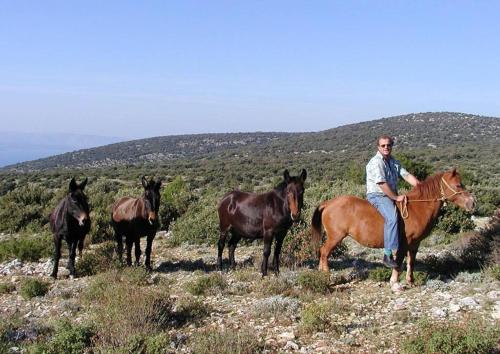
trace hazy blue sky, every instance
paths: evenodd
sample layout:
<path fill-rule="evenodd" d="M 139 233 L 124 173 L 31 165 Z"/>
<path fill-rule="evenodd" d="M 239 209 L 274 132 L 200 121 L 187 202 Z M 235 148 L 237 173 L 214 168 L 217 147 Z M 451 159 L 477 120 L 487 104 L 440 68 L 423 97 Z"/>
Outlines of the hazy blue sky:
<path fill-rule="evenodd" d="M 185 1 L 20 1 L 0 0 L 0 116 L 3 130 L 30 132 L 68 132 L 133 138 L 186 133 L 256 131 L 317 131 L 345 124 L 405 113 L 433 111 L 456 111 L 500 117 L 500 1 L 490 1 Z"/>

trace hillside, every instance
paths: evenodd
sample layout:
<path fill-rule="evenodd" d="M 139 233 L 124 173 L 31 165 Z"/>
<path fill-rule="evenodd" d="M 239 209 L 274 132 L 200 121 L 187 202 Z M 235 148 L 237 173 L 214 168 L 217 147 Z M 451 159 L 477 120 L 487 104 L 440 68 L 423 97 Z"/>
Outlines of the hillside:
<path fill-rule="evenodd" d="M 500 119 L 459 113 L 441 112 L 411 114 L 386 118 L 344 126 L 319 132 L 299 133 L 290 133 L 268 132 L 187 135 L 156 137 L 117 143 L 90 149 L 86 149 L 5 167 L 3 171 L 28 171 L 58 168 L 71 168 L 140 165 L 146 163 L 171 163 L 175 161 L 238 155 L 253 158 L 271 158 L 277 155 L 306 155 L 343 154 L 347 160 L 358 157 L 366 158 L 373 150 L 373 142 L 379 134 L 388 133 L 395 136 L 399 150 L 412 151 L 434 151 L 438 154 L 446 154 L 469 148 L 470 158 L 476 158 L 477 147 L 494 152 L 500 141 Z"/>

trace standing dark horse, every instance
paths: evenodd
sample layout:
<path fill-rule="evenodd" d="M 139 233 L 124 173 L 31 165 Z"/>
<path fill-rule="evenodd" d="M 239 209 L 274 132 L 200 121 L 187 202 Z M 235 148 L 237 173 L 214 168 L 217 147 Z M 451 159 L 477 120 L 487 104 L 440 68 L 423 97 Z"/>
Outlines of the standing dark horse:
<path fill-rule="evenodd" d="M 475 206 L 475 199 L 462 185 L 460 175 L 454 170 L 446 172 L 439 173 L 429 177 L 406 194 L 406 201 L 397 204 L 403 220 L 402 224 L 400 248 L 397 252 L 396 261 L 399 267 L 393 270 L 391 278 L 391 286 L 399 288 L 398 281 L 402 263 L 406 252 L 408 256 L 406 280 L 409 285 L 414 285 L 413 271 L 415 259 L 421 241 L 428 236 L 444 202 L 449 201 L 468 211 L 472 211 Z M 354 196 L 341 196 L 334 199 L 323 202 L 316 209 L 312 218 L 312 231 L 313 243 L 318 249 L 321 239 L 321 225 L 323 225 L 327 236 L 325 242 L 320 250 L 320 257 L 319 270 L 329 271 L 327 260 L 333 249 L 348 235 L 364 246 L 375 248 L 383 248 L 384 244 L 383 231 L 384 220 L 377 210 L 367 201 Z"/>
<path fill-rule="evenodd" d="M 69 192 L 67 196 L 59 202 L 59 203 L 49 216 L 50 226 L 54 236 L 55 251 L 54 254 L 54 266 L 51 276 L 57 279 L 59 261 L 61 254 L 61 245 L 62 239 L 66 240 L 69 250 L 69 257 L 68 266 L 71 278 L 75 276 L 75 264 L 76 252 L 77 246 L 81 257 L 84 240 L 86 235 L 90 229 L 91 223 L 89 215 L 89 207 L 87 198 L 83 191 L 87 182 L 87 177 L 81 184 L 77 184 L 74 178 L 72 178 L 69 185 Z"/>
<path fill-rule="evenodd" d="M 144 189 L 144 195 L 140 198 L 124 197 L 115 202 L 112 207 L 112 219 L 111 223 L 113 227 L 117 244 L 117 253 L 121 262 L 123 251 L 123 242 L 122 237 L 126 236 L 127 258 L 126 262 L 129 267 L 132 263 L 131 256 L 132 245 L 135 244 L 135 253 L 136 263 L 138 265 L 141 253 L 140 246 L 140 237 L 147 236 L 145 267 L 151 271 L 150 259 L 152 247 L 152 243 L 159 225 L 158 218 L 158 212 L 160 204 L 160 194 L 161 180 L 156 182 L 152 179 L 148 182 L 145 177 L 142 177 L 142 185 Z"/>
<path fill-rule="evenodd" d="M 232 235 L 229 241 L 229 258 L 231 266 L 235 267 L 234 253 L 238 242 L 242 237 L 250 239 L 263 238 L 264 247 L 261 271 L 263 276 L 267 275 L 268 260 L 271 250 L 271 244 L 274 238 L 276 239 L 273 262 L 275 273 L 279 274 L 279 257 L 284 237 L 293 222 L 298 219 L 303 205 L 304 183 L 307 176 L 306 170 L 304 168 L 300 176 L 290 177 L 288 170 L 284 170 L 284 180 L 274 189 L 270 192 L 259 194 L 234 191 L 225 195 L 219 203 L 218 210 L 220 225 L 220 238 L 218 242 L 218 267 L 222 271 L 222 255 L 228 233 Z"/>

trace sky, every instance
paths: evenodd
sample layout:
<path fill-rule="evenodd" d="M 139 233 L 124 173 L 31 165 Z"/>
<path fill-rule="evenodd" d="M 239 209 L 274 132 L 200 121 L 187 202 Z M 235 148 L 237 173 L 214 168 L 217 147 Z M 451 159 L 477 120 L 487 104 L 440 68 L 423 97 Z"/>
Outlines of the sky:
<path fill-rule="evenodd" d="M 129 138 L 198 133 L 276 131 L 318 131 L 351 123 L 410 113 L 436 111 L 452 111 L 500 117 L 500 1 L 490 1 L 205 1 L 92 1 L 20 1 L 0 0 L 0 115 L 2 130 L 31 133 L 70 133 Z"/>

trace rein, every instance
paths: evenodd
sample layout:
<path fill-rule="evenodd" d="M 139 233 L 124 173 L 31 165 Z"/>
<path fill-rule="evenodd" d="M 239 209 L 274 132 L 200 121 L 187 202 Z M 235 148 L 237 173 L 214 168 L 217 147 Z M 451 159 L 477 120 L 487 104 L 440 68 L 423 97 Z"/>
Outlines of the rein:
<path fill-rule="evenodd" d="M 446 197 L 442 183 L 439 184 L 441 197 L 432 199 L 413 199 L 409 200 L 405 194 L 405 199 L 401 202 L 401 215 L 403 219 L 408 219 L 409 215 L 407 204 L 410 202 L 438 202 L 436 201 L 444 202 L 446 207 L 446 200 L 458 194 L 464 193 L 464 191 L 457 191 L 450 186 L 442 176 L 441 180 L 447 188 L 451 190 L 454 193 Z"/>

